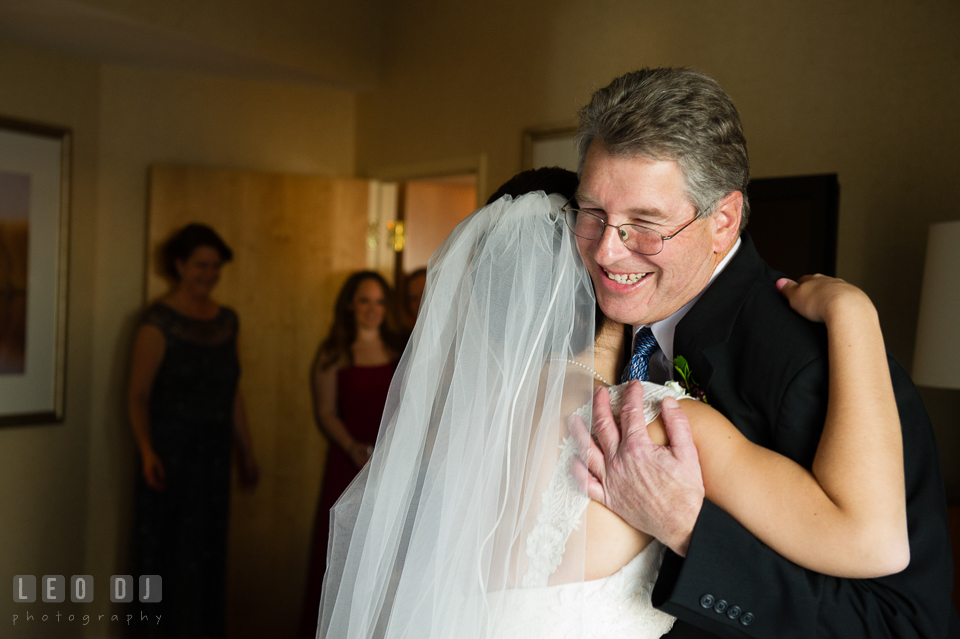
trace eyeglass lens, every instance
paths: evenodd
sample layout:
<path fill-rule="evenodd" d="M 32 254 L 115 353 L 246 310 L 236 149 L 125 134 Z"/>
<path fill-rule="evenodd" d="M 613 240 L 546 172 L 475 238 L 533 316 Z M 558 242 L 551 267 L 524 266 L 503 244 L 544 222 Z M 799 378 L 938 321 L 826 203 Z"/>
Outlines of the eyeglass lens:
<path fill-rule="evenodd" d="M 625 224 L 618 227 L 618 234 L 621 240 L 628 249 L 637 253 L 650 255 L 658 253 L 662 248 L 663 239 L 660 234 L 636 225 Z M 566 216 L 568 225 L 574 234 L 585 239 L 593 240 L 598 239 L 603 235 L 606 225 L 602 219 L 589 213 L 568 207 Z"/>

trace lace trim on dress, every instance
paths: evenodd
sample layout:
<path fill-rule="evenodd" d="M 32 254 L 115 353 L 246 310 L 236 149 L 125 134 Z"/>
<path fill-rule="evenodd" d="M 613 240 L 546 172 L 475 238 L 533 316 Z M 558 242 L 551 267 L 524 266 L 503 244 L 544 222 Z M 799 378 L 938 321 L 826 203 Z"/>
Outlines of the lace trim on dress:
<path fill-rule="evenodd" d="M 576 454 L 576 445 L 572 437 L 567 437 L 560 448 L 561 452 L 556 467 L 549 483 L 541 498 L 541 509 L 534 527 L 527 537 L 526 551 L 529 561 L 528 569 L 522 581 L 522 588 L 543 587 L 547 585 L 549 576 L 554 572 L 561 561 L 566 542 L 572 532 L 577 529 L 582 514 L 590 500 L 576 483 L 570 471 L 570 465 Z"/>
<path fill-rule="evenodd" d="M 141 323 L 155 325 L 169 338 L 174 338 L 202 346 L 217 346 L 235 338 L 238 331 L 239 322 L 236 312 L 228 307 L 221 307 L 219 312 L 215 317 L 208 319 L 197 319 L 183 315 L 163 302 L 157 302 L 146 308 Z"/>
<path fill-rule="evenodd" d="M 527 537 L 526 552 L 529 562 L 528 569 L 522 580 L 522 588 L 546 587 L 550 576 L 560 564 L 566 543 L 572 532 L 578 528 L 580 520 L 589 500 L 572 475 L 571 464 L 577 452 L 573 437 L 566 437 L 560 447 L 560 455 L 550 481 L 541 498 L 541 509 L 535 525 Z M 665 386 L 642 381 L 644 390 L 643 407 L 645 420 L 648 424 L 660 415 L 662 400 L 668 396 L 678 399 L 689 397 L 675 382 Z M 611 407 L 615 419 L 619 422 L 626 383 L 609 388 Z M 588 402 L 574 413 L 592 426 L 592 404 Z"/>

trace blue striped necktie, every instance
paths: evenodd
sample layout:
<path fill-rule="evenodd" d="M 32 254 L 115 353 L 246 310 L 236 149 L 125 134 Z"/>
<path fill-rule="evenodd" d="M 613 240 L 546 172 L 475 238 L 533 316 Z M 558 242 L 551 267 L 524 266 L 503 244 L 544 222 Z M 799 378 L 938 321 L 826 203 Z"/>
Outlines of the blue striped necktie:
<path fill-rule="evenodd" d="M 649 327 L 643 327 L 636 333 L 633 353 L 630 361 L 623 373 L 621 377 L 621 383 L 634 379 L 638 379 L 642 381 L 649 381 L 649 361 L 652 353 L 658 346 L 656 339 Z"/>

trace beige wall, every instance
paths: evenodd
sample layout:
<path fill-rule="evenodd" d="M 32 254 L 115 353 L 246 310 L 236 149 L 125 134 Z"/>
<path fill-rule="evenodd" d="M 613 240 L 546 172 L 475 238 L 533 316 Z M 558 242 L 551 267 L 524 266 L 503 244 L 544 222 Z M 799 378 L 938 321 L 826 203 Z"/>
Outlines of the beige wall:
<path fill-rule="evenodd" d="M 341 86 L 356 88 L 369 88 L 375 85 L 379 73 L 381 32 L 383 25 L 382 0 L 353 0 L 346 2 L 335 0 L 203 0 L 165 0 L 161 2 L 145 2 L 134 0 L 72 0 L 91 9 L 103 12 L 107 18 L 129 21 L 134 28 L 154 32 L 162 40 L 167 36 L 196 43 L 215 55 L 234 53 L 250 59 L 259 60 Z"/>
<path fill-rule="evenodd" d="M 69 288 L 66 411 L 63 424 L 0 428 L 0 549 L 0 572 L 4 575 L 86 574 L 85 539 L 88 497 L 87 487 L 91 397 L 90 372 L 94 358 L 90 336 L 93 330 L 96 205 L 96 171 L 98 138 L 99 70 L 93 64 L 32 49 L 23 48 L 0 41 L 0 113 L 9 117 L 68 127 L 73 130 L 73 166 Z M 5 637 L 12 629 L 12 615 L 18 613 L 10 596 L 0 598 L 0 611 Z M 18 628 L 17 637 L 45 637 L 38 621 L 32 629 Z M 31 612 L 36 615 L 40 608 L 30 606 Z"/>
<path fill-rule="evenodd" d="M 70 275 L 69 340 L 66 422 L 62 425 L 0 429 L 0 501 L 3 505 L 0 563 L 3 574 L 93 574 L 99 585 L 125 565 L 136 452 L 124 418 L 123 389 L 133 320 L 144 299 L 147 167 L 152 163 L 174 163 L 312 174 L 351 175 L 354 161 L 354 96 L 349 92 L 316 86 L 264 83 L 94 64 L 0 41 L 0 114 L 74 128 L 74 172 Z M 36 623 L 18 630 L 18 637 L 79 636 L 70 633 L 58 635 Z M 103 589 L 90 611 L 109 613 L 109 602 Z M 104 622 L 87 626 L 88 636 L 105 636 L 111 627 Z M 9 596 L 0 606 L 6 624 L 14 613 Z"/>
<path fill-rule="evenodd" d="M 379 167 L 487 153 L 490 192 L 520 169 L 523 128 L 571 121 L 592 91 L 621 73 L 644 66 L 689 65 L 713 75 L 735 99 L 745 124 L 755 177 L 837 172 L 842 186 L 838 274 L 865 288 L 878 305 L 889 347 L 905 365 L 911 364 L 927 225 L 960 216 L 953 182 L 960 173 L 960 127 L 955 114 L 960 95 L 960 5 L 950 0 L 865 2 L 822 0 L 801 3 L 610 0 L 589 5 L 575 0 L 530 0 L 519 5 L 507 0 L 467 5 L 410 0 L 390 15 L 381 87 L 359 99 L 357 152 L 359 174 L 376 173 Z M 937 426 L 953 499 L 960 502 L 960 441 L 952 435 L 960 409 L 960 392 L 924 392 Z"/>

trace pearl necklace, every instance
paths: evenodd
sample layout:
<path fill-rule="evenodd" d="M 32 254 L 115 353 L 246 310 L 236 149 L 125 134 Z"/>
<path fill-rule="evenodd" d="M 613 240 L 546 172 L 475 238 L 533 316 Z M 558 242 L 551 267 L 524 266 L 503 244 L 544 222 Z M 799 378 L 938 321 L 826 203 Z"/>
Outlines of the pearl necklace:
<path fill-rule="evenodd" d="M 613 385 L 601 376 L 593 369 L 583 364 L 572 359 L 565 359 L 553 358 L 549 361 L 563 361 L 580 367 L 586 370 L 594 375 L 598 379 L 607 386 Z"/>

